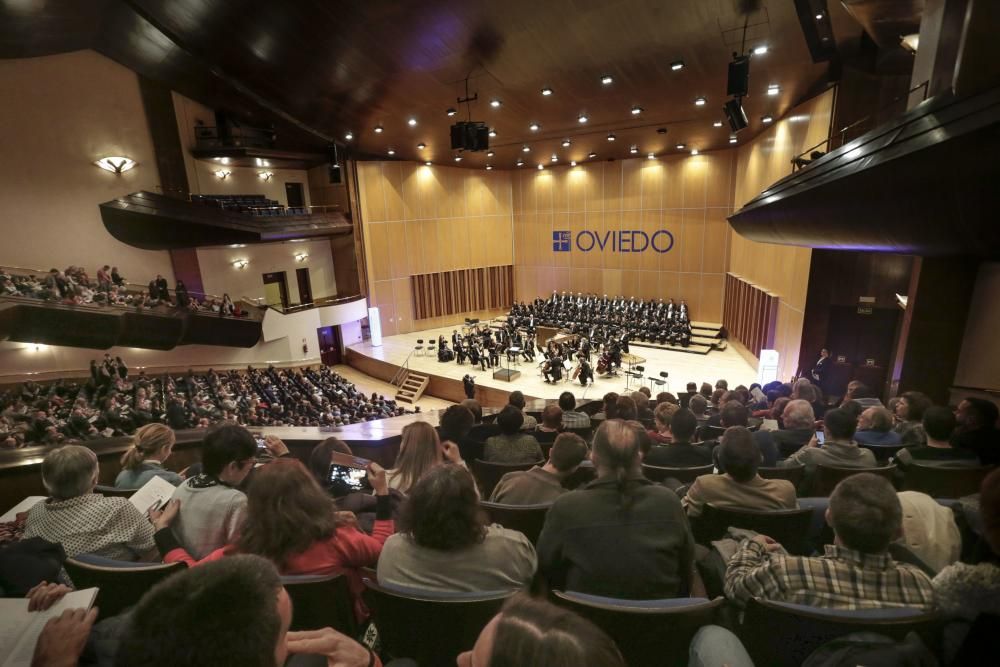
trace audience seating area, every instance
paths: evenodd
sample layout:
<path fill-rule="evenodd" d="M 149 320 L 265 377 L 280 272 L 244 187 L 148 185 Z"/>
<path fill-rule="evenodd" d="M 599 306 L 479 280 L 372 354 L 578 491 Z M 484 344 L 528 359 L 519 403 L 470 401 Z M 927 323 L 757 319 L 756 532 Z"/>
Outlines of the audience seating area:
<path fill-rule="evenodd" d="M 305 207 L 286 207 L 276 200 L 269 199 L 263 194 L 206 195 L 205 195 L 195 194 L 190 196 L 192 202 L 219 208 L 225 211 L 241 213 L 257 216 L 309 215 L 309 209 Z"/>

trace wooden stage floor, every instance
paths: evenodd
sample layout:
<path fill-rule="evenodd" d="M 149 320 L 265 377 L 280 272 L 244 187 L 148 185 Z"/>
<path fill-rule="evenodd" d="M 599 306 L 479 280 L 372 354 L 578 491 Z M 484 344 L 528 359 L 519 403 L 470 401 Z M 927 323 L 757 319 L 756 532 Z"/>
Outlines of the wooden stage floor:
<path fill-rule="evenodd" d="M 459 381 L 466 373 L 474 376 L 478 388 L 489 388 L 506 392 L 520 390 L 527 396 L 544 399 L 555 399 L 565 390 L 573 391 L 578 399 L 597 399 L 609 391 L 621 392 L 626 388 L 625 375 L 614 378 L 596 378 L 596 382 L 585 389 L 578 383 L 562 382 L 555 385 L 545 383 L 537 365 L 543 358 L 536 354 L 536 363 L 521 362 L 510 367 L 522 374 L 512 382 L 492 378 L 492 370 L 483 371 L 480 367 L 469 364 L 459 365 L 455 362 L 439 363 L 436 356 L 411 355 L 418 339 L 436 341 L 440 334 L 450 341 L 453 326 L 384 337 L 382 346 L 374 347 L 368 341 L 349 346 L 349 356 L 355 354 L 399 367 L 409 358 L 409 368 L 414 371 Z M 653 395 L 664 390 L 676 393 L 684 391 L 687 382 L 708 382 L 714 386 L 717 379 L 725 378 L 731 388 L 743 383 L 747 386 L 756 381 L 757 371 L 732 347 L 702 355 L 631 345 L 631 353 L 646 358 L 643 384 L 649 386 L 648 376 L 658 377 L 661 371 L 669 372 L 668 383 L 661 388 L 653 386 Z M 638 390 L 638 381 L 633 379 L 628 385 L 631 390 Z M 455 401 L 455 396 L 440 396 Z M 507 368 L 504 358 L 500 368 Z M 433 381 L 427 393 L 434 387 Z"/>

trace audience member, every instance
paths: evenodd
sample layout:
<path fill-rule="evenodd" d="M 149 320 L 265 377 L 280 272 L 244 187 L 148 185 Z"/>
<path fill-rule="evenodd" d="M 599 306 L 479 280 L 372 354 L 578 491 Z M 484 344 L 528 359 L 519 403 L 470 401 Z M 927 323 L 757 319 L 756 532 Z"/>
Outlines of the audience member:
<path fill-rule="evenodd" d="M 99 469 L 97 455 L 87 447 L 67 445 L 47 453 L 41 465 L 42 482 L 49 496 L 46 500 L 36 504 L 27 512 L 23 539 L 38 537 L 61 545 L 67 557 L 74 557 L 81 554 L 94 554 L 118 560 L 135 560 L 153 548 L 153 526 L 126 498 L 108 497 L 93 493 L 98 479 Z"/>
<path fill-rule="evenodd" d="M 602 410 L 594 414 L 593 419 L 598 421 L 603 420 L 615 419 L 617 416 L 616 409 L 619 396 L 616 392 L 607 392 L 602 399 Z"/>
<path fill-rule="evenodd" d="M 688 402 L 688 407 L 696 417 L 699 427 L 703 426 L 708 423 L 709 415 L 707 414 L 708 406 L 708 400 L 702 394 L 696 394 L 691 396 Z"/>
<path fill-rule="evenodd" d="M 527 588 L 536 571 L 537 561 L 534 547 L 522 533 L 486 523 L 471 474 L 459 466 L 436 466 L 417 482 L 403 506 L 399 520 L 399 532 L 386 541 L 379 559 L 377 574 L 379 583 L 435 591 L 491 591 Z"/>
<path fill-rule="evenodd" d="M 451 442 L 457 445 L 461 456 L 463 460 L 474 460 L 482 458 L 483 443 L 474 441 L 469 436 L 475 422 L 475 418 L 471 411 L 463 405 L 452 405 L 440 413 L 438 431 L 441 442 Z"/>
<path fill-rule="evenodd" d="M 654 444 L 644 458 L 643 463 L 656 466 L 677 467 L 692 467 L 708 465 L 713 462 L 712 450 L 706 446 L 690 444 L 698 424 L 691 410 L 677 409 L 672 416 L 670 422 L 670 432 L 671 440 L 665 444 Z"/>
<path fill-rule="evenodd" d="M 562 430 L 562 410 L 557 404 L 549 404 L 543 410 L 541 416 L 542 420 L 532 433 L 540 445 L 551 445 Z"/>
<path fill-rule="evenodd" d="M 852 400 L 857 402 L 864 409 L 868 409 L 873 407 L 882 408 L 884 407 L 880 400 L 868 386 L 858 381 L 852 381 L 848 384 L 848 388 L 841 404 Z"/>
<path fill-rule="evenodd" d="M 527 431 L 531 431 L 535 429 L 537 425 L 537 420 L 532 416 L 528 415 L 525 411 L 526 402 L 523 394 L 520 390 L 509 393 L 508 404 L 514 406 L 522 413 L 523 421 L 521 429 Z"/>
<path fill-rule="evenodd" d="M 496 419 L 501 433 L 487 439 L 484 451 L 484 460 L 496 463 L 529 463 L 543 460 L 544 456 L 538 442 L 532 435 L 520 432 L 523 421 L 523 415 L 519 409 L 512 405 L 508 405 L 501 410 Z"/>
<path fill-rule="evenodd" d="M 153 514 L 157 545 L 166 562 L 184 562 L 191 566 L 219 559 L 235 553 L 256 554 L 272 561 L 283 575 L 320 575 L 345 573 L 355 602 L 355 610 L 359 620 L 368 615 L 360 598 L 363 588 L 359 569 L 376 566 L 384 542 L 394 530 L 385 471 L 374 462 L 369 465 L 368 476 L 378 500 L 373 531 L 370 536 L 359 530 L 353 516 L 339 514 L 335 503 L 299 460 L 286 458 L 265 465 L 256 474 L 250 493 L 245 515 L 233 542 L 212 551 L 202 558 L 195 558 L 183 548 L 169 528 L 179 509 L 183 511 L 183 502 L 172 501 L 162 513 Z"/>
<path fill-rule="evenodd" d="M 914 464 L 937 467 L 980 466 L 980 461 L 975 451 L 953 447 L 950 441 L 957 424 L 954 413 L 950 409 L 940 406 L 931 406 L 924 411 L 922 422 L 922 427 L 925 434 L 925 444 L 906 447 L 897 452 L 894 462 L 902 469 Z"/>
<path fill-rule="evenodd" d="M 639 448 L 643 430 L 618 419 L 602 423 L 595 434 L 592 455 L 598 478 L 582 489 L 559 496 L 549 511 L 538 543 L 540 573 L 551 588 L 628 599 L 658 599 L 685 596 L 691 592 L 694 545 L 687 519 L 675 493 L 644 478 L 641 473 Z"/>
<path fill-rule="evenodd" d="M 654 420 L 654 413 L 649 407 L 649 398 L 643 391 L 636 391 L 630 395 L 636 405 L 637 420 L 645 424 Z M 648 388 L 644 387 L 643 388 L 648 391 Z"/>
<path fill-rule="evenodd" d="M 671 442 L 672 438 L 670 427 L 672 416 L 679 410 L 679 406 L 673 403 L 665 402 L 657 405 L 653 413 L 654 417 L 654 430 L 648 430 L 648 435 L 654 444 L 667 444 Z"/>
<path fill-rule="evenodd" d="M 781 462 L 781 466 L 806 465 L 808 475 L 819 464 L 838 467 L 871 468 L 877 465 L 874 454 L 870 451 L 860 447 L 852 440 L 856 427 L 856 420 L 848 413 L 838 408 L 827 412 L 824 421 L 824 441 L 821 445 L 815 436 L 787 459 Z"/>
<path fill-rule="evenodd" d="M 207 431 L 202 444 L 202 472 L 180 484 L 172 498 L 180 502 L 180 511 L 173 524 L 173 530 L 181 546 L 196 560 L 204 558 L 212 552 L 235 541 L 246 511 L 247 496 L 238 488 L 253 468 L 257 449 L 255 439 L 245 428 L 231 424 L 222 424 Z"/>
<path fill-rule="evenodd" d="M 745 427 L 729 427 L 724 434 L 719 449 L 720 459 L 725 465 L 725 473 L 701 475 L 689 487 L 682 503 L 689 517 L 698 517 L 707 503 L 725 509 L 777 510 L 797 508 L 796 489 L 790 481 L 777 479 L 763 479 L 757 471 L 762 459 L 761 452 L 751 433 Z"/>
<path fill-rule="evenodd" d="M 924 412 L 933 405 L 929 398 L 923 393 L 914 391 L 909 391 L 902 394 L 895 406 L 895 412 L 896 424 L 893 430 L 901 436 L 901 444 L 908 446 L 923 446 L 926 441 L 926 435 L 923 429 L 922 422 Z"/>
<path fill-rule="evenodd" d="M 743 540 L 728 565 L 725 580 L 725 590 L 727 597 L 744 603 L 752 597 L 834 609 L 852 609 L 903 607 L 928 611 L 934 607 L 934 594 L 930 578 L 918 567 L 893 561 L 887 552 L 890 543 L 901 535 L 901 506 L 895 491 L 887 480 L 871 473 L 860 473 L 840 481 L 831 496 L 825 518 L 835 532 L 834 544 L 826 546 L 824 555 L 817 557 L 790 556 L 770 537 L 763 535 Z"/>
<path fill-rule="evenodd" d="M 955 414 L 958 426 L 953 438 L 953 446 L 975 451 L 984 465 L 1000 465 L 1000 430 L 997 425 L 1000 414 L 996 403 L 982 398 L 967 397 L 958 404 Z"/>
<path fill-rule="evenodd" d="M 615 418 L 625 421 L 638 421 L 638 412 L 634 399 L 628 396 L 619 396 L 616 401 L 615 408 Z"/>
<path fill-rule="evenodd" d="M 532 505 L 550 503 L 565 492 L 562 482 L 575 472 L 588 455 L 588 449 L 585 442 L 580 436 L 570 433 L 562 433 L 555 440 L 550 450 L 548 459 L 544 465 L 534 467 L 526 471 L 516 471 L 505 474 L 494 489 L 490 498 L 491 502 L 513 505 Z"/>
<path fill-rule="evenodd" d="M 815 415 L 811 404 L 807 401 L 798 399 L 788 401 L 781 415 L 781 429 L 777 431 L 769 431 L 768 436 L 772 441 L 777 449 L 779 457 L 789 457 L 814 438 L 816 432 L 815 427 Z"/>
<path fill-rule="evenodd" d="M 459 404 L 470 410 L 474 418 L 474 423 L 469 433 L 469 438 L 477 442 L 484 443 L 490 437 L 499 433 L 499 429 L 496 423 L 485 423 L 483 417 L 483 412 L 480 403 L 474 399 L 465 399 Z"/>
<path fill-rule="evenodd" d="M 562 411 L 562 423 L 564 428 L 571 429 L 581 429 L 590 428 L 591 424 L 590 416 L 585 413 L 576 409 L 576 398 L 572 392 L 566 391 L 561 393 L 558 400 L 558 404 Z"/>
<path fill-rule="evenodd" d="M 858 418 L 857 430 L 854 435 L 854 439 L 858 444 L 876 447 L 883 446 L 894 447 L 900 445 L 901 441 L 899 434 L 892 430 L 893 426 L 892 415 L 885 407 L 867 407 Z"/>
<path fill-rule="evenodd" d="M 400 448 L 393 468 L 386 473 L 389 487 L 405 494 L 428 472 L 446 461 L 465 466 L 458 447 L 450 442 L 442 444 L 435 429 L 429 423 L 420 421 L 407 424 L 402 431 Z"/>
<path fill-rule="evenodd" d="M 306 463 L 307 468 L 319 484 L 328 490 L 335 498 L 346 494 L 345 488 L 339 486 L 335 488 L 331 485 L 330 474 L 330 468 L 332 461 L 332 457 L 335 452 L 340 454 L 353 455 L 352 451 L 346 444 L 336 437 L 330 437 L 315 445 L 311 451 Z"/>
<path fill-rule="evenodd" d="M 115 484 L 116 488 L 139 489 L 154 477 L 161 477 L 176 486 L 182 483 L 183 479 L 178 473 L 165 469 L 163 465 L 171 454 L 175 439 L 175 435 L 169 427 L 162 424 L 148 424 L 138 429 L 132 439 L 132 443 L 121 459 L 122 470 L 116 477 Z"/>

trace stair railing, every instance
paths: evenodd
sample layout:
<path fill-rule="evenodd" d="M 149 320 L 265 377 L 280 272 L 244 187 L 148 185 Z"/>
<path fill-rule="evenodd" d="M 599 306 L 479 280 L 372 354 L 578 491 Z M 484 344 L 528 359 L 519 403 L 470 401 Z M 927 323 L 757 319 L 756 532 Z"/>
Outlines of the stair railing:
<path fill-rule="evenodd" d="M 395 373 L 390 381 L 390 384 L 396 386 L 401 386 L 405 379 L 409 371 L 409 361 L 414 351 L 411 351 L 403 363 Z"/>

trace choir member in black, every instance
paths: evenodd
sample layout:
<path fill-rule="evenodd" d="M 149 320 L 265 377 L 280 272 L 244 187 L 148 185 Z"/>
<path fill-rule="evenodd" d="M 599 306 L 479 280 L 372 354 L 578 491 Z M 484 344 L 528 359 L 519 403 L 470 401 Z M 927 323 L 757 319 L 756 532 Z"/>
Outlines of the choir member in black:
<path fill-rule="evenodd" d="M 587 357 L 580 353 L 578 356 L 579 366 L 575 372 L 575 378 L 580 381 L 581 385 L 586 386 L 588 382 L 593 383 L 594 381 L 594 374 L 593 369 Z"/>

